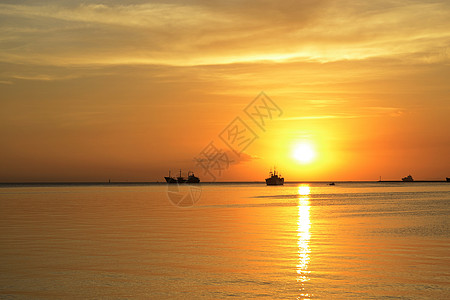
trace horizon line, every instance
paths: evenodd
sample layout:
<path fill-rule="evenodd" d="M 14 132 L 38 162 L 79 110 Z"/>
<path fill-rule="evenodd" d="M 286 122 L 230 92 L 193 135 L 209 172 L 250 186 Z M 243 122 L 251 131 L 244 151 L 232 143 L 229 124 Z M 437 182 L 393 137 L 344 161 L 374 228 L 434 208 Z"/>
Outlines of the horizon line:
<path fill-rule="evenodd" d="M 132 185 L 147 184 L 155 184 L 168 185 L 168 182 L 158 181 L 90 181 L 25 181 L 23 182 L 0 182 L 0 185 L 62 185 L 66 184 L 77 185 L 77 184 L 84 185 L 115 185 L 113 184 L 120 185 L 118 184 L 124 185 L 128 184 Z M 382 183 L 388 183 L 403 182 L 407 183 L 422 182 L 449 182 L 444 179 L 442 180 L 415 180 L 411 182 L 407 182 L 400 180 L 331 180 L 302 180 L 286 181 L 285 184 L 313 183 Z M 265 181 L 205 181 L 198 184 L 250 184 L 248 183 L 257 184 L 265 184 Z M 183 185 L 193 185 L 189 184 L 183 183 Z"/>

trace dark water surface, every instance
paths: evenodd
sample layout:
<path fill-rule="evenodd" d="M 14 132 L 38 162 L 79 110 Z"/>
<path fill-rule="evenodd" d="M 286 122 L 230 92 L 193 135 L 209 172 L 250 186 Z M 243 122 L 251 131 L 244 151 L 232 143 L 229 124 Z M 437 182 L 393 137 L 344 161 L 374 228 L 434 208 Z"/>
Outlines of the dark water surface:
<path fill-rule="evenodd" d="M 48 299 L 74 298 L 217 299 L 223 298 L 310 299 L 450 299 L 450 184 L 444 183 L 338 183 L 334 186 L 318 183 L 268 187 L 262 184 L 204 184 L 194 191 L 199 200 L 191 207 L 173 206 L 173 192 L 165 185 L 65 185 L 41 186 L 3 185 L 0 190 L 0 298 L 11 299 L 21 298 Z M 187 186 L 178 191 L 180 195 L 194 192 Z"/>

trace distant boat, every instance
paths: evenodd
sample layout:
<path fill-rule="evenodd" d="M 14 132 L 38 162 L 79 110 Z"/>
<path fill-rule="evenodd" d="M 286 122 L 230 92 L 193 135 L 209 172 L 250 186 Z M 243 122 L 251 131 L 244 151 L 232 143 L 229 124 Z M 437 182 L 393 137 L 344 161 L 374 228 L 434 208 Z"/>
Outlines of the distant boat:
<path fill-rule="evenodd" d="M 200 179 L 194 175 L 194 173 L 190 171 L 188 173 L 188 177 L 186 180 L 183 176 L 182 178 L 181 168 L 180 171 L 178 178 L 172 177 L 171 178 L 171 174 L 169 170 L 169 176 L 165 177 L 164 177 L 167 183 L 171 184 L 178 183 L 200 183 Z"/>
<path fill-rule="evenodd" d="M 413 177 L 410 175 L 407 176 L 402 178 L 402 181 L 406 182 L 410 182 L 414 181 Z"/>
<path fill-rule="evenodd" d="M 450 182 L 450 178 L 448 177 L 446 177 L 446 181 L 449 182 Z"/>
<path fill-rule="evenodd" d="M 331 186 L 334 186 L 335 184 L 336 183 L 332 182 L 328 184 Z"/>
<path fill-rule="evenodd" d="M 265 179 L 266 181 L 266 185 L 284 185 L 284 178 L 281 177 L 281 175 L 278 175 L 275 169 L 275 167 L 273 173 L 271 170 L 269 173 L 270 177 Z"/>

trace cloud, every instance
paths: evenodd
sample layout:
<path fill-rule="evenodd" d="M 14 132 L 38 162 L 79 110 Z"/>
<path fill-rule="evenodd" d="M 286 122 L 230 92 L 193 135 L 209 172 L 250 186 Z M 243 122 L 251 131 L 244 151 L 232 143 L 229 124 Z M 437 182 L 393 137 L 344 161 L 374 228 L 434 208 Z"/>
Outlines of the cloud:
<path fill-rule="evenodd" d="M 71 79 L 76 78 L 73 76 L 67 76 L 63 77 L 48 75 L 42 74 L 38 74 L 36 75 L 29 76 L 23 75 L 11 75 L 10 77 L 14 79 L 25 80 L 48 81 L 69 79 Z"/>
<path fill-rule="evenodd" d="M 353 119 L 358 118 L 381 117 L 389 116 L 392 117 L 399 117 L 403 115 L 406 110 L 402 108 L 394 107 L 367 107 L 362 106 L 358 107 L 350 108 L 345 109 L 352 111 L 348 113 L 343 113 L 323 115 L 307 115 L 292 117 L 286 117 L 278 119 L 284 121 L 309 120 L 317 120 L 340 119 Z"/>
<path fill-rule="evenodd" d="M 194 158 L 195 162 L 201 165 L 208 166 L 213 168 L 216 163 L 222 166 L 228 166 L 235 165 L 247 162 L 258 159 L 260 159 L 260 157 L 243 152 L 238 154 L 233 151 L 229 149 L 221 149 L 217 148 L 217 152 L 211 153 L 213 152 L 207 152 L 210 154 L 215 154 L 212 156 L 208 156 L 204 155 L 203 150 Z"/>
<path fill-rule="evenodd" d="M 233 63 L 270 61 L 281 62 L 303 61 L 326 62 L 344 60 L 359 60 L 374 57 L 400 56 L 410 59 L 419 59 L 413 55 L 406 54 L 422 53 L 421 60 L 425 63 L 432 61 L 448 61 L 448 46 L 450 42 L 450 4 L 444 2 L 425 3 L 410 1 L 374 1 L 359 3 L 351 1 L 238 1 L 196 1 L 188 3 L 177 1 L 129 4 L 125 5 L 113 0 L 107 4 L 80 4 L 75 1 L 35 3 L 26 1 L 21 4 L 0 4 L 0 11 L 2 36 L 0 40 L 0 61 L 42 65 L 84 66 L 99 65 L 144 65 L 155 64 L 185 66 L 229 64 Z M 444 49 L 437 55 L 433 54 L 437 48 Z"/>
<path fill-rule="evenodd" d="M 341 119 L 354 118 L 358 118 L 362 116 L 350 115 L 345 115 L 341 114 L 339 115 L 321 115 L 305 116 L 291 117 L 283 118 L 279 119 L 284 121 L 301 120 L 311 120 L 330 119 Z"/>
<path fill-rule="evenodd" d="M 402 108 L 394 107 L 366 107 L 368 108 L 364 108 L 369 112 L 369 115 L 371 111 L 372 112 L 374 113 L 372 115 L 376 116 L 381 115 L 388 115 L 391 117 L 397 117 L 402 116 L 405 112 L 406 110 Z"/>

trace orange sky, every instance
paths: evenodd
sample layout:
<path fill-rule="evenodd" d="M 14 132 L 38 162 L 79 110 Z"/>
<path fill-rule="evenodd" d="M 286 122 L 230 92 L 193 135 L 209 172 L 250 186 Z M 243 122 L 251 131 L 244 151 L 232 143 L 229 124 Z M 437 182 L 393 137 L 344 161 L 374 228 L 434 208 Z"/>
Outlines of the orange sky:
<path fill-rule="evenodd" d="M 268 1 L 184 1 L 144 2 L 112 1 L 81 4 L 76 1 L 3 1 L 0 5 L 0 182 L 31 181 L 154 181 L 162 181 L 168 170 L 194 170 L 203 181 L 211 180 L 193 160 L 212 140 L 235 161 L 217 180 L 263 180 L 274 163 L 287 180 L 375 180 L 379 178 L 397 180 L 411 173 L 415 179 L 441 180 L 450 175 L 450 51 L 450 3 L 446 1 Z M 218 137 L 234 118 L 240 116 L 259 136 L 238 159 Z M 282 115 L 271 120 L 263 131 L 245 117 L 244 109 L 263 90 L 283 111 Z M 315 150 L 315 160 L 303 165 L 291 156 L 295 145 L 302 142 L 309 143 Z"/>

